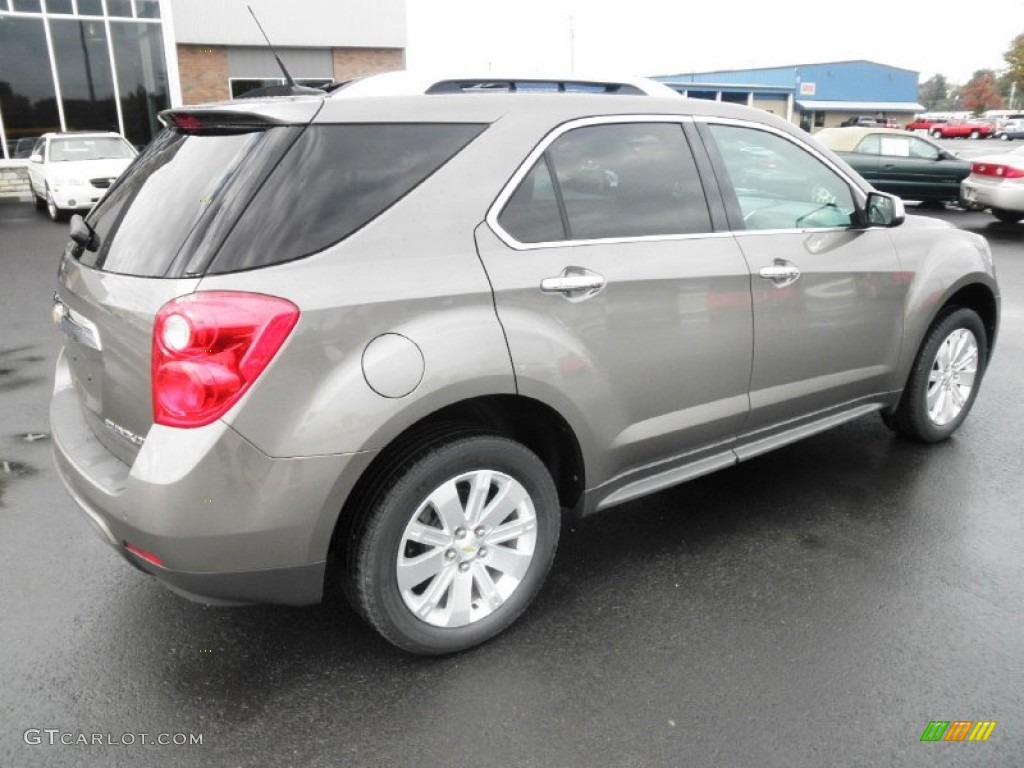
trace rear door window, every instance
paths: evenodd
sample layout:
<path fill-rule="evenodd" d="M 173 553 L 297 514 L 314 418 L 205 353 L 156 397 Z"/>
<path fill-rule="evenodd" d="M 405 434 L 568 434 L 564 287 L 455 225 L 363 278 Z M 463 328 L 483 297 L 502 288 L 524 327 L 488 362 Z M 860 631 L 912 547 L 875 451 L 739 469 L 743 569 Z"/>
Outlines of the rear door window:
<path fill-rule="evenodd" d="M 498 218 L 499 225 L 520 242 L 529 243 L 571 240 L 615 239 L 711 232 L 708 207 L 690 148 L 678 123 L 639 122 L 593 125 L 569 130 L 555 140 L 510 197 Z"/>

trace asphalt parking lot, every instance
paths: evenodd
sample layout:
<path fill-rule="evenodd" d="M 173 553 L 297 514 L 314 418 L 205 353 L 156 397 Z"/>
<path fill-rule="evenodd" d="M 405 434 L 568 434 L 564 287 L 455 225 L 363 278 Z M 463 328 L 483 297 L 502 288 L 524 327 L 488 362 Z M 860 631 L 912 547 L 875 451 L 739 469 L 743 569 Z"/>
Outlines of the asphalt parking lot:
<path fill-rule="evenodd" d="M 896 440 L 876 418 L 866 418 L 731 469 L 566 527 L 553 573 L 538 601 L 514 627 L 484 647 L 441 660 L 410 657 L 387 646 L 338 601 L 305 609 L 271 607 L 213 608 L 187 603 L 128 566 L 95 536 L 61 487 L 51 463 L 46 409 L 58 339 L 49 322 L 50 297 L 65 231 L 25 205 L 0 208 L 0 537 L 0 766 L 809 766 L 1020 766 L 1024 760 L 1024 549 L 1020 374 L 1024 367 L 1024 225 L 998 225 L 989 214 L 937 208 L 915 211 L 988 236 L 994 250 L 1004 296 L 1000 337 L 976 409 L 954 440 L 929 448 Z M 934 720 L 993 720 L 997 725 L 986 743 L 921 743 L 922 732 Z"/>

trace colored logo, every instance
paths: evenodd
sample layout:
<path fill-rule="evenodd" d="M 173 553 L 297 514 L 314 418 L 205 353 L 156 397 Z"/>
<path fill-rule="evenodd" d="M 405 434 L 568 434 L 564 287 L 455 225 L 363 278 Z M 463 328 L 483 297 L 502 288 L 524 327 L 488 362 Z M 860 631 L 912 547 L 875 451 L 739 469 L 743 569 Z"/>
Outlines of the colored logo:
<path fill-rule="evenodd" d="M 973 741 L 983 742 L 988 740 L 998 722 L 996 721 L 930 721 L 920 740 L 929 742 L 940 741 L 952 742 Z"/>

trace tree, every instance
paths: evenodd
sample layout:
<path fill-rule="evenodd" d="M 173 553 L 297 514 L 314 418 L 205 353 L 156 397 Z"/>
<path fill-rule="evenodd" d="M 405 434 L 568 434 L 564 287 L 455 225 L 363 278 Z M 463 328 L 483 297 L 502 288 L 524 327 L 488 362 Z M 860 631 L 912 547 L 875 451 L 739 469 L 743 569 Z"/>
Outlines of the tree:
<path fill-rule="evenodd" d="M 963 107 L 978 115 L 988 109 L 1002 108 L 1004 104 L 1002 96 L 999 91 L 995 73 L 991 70 L 982 69 L 975 72 L 970 81 L 962 87 Z"/>
<path fill-rule="evenodd" d="M 936 74 L 919 85 L 918 99 L 927 111 L 937 111 L 946 109 L 949 92 L 949 83 L 943 74 Z"/>
<path fill-rule="evenodd" d="M 1004 59 L 1007 63 L 1009 68 L 1005 75 L 1008 79 L 1011 88 L 1015 93 L 1017 104 L 1024 102 L 1024 32 L 1014 38 L 1009 49 L 1004 54 Z"/>

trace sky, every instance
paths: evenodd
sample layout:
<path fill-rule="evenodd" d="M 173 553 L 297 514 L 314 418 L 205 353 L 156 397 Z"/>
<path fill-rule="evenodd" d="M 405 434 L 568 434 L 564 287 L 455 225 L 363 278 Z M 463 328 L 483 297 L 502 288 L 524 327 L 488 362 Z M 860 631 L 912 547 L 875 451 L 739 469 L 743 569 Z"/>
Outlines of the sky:
<path fill-rule="evenodd" d="M 698 3 L 640 0 L 407 0 L 408 39 L 407 67 L 428 70 L 537 74 L 546 70 L 635 75 L 657 75 L 723 69 L 738 69 L 856 59 L 865 59 L 920 72 L 921 82 L 939 72 L 955 83 L 965 83 L 976 69 L 1004 69 L 1003 55 L 1016 35 L 1024 33 L 1024 0 L 987 0 L 983 3 L 938 3 L 907 0 L 855 0 L 841 3 L 799 2 L 792 0 L 712 0 Z"/>

